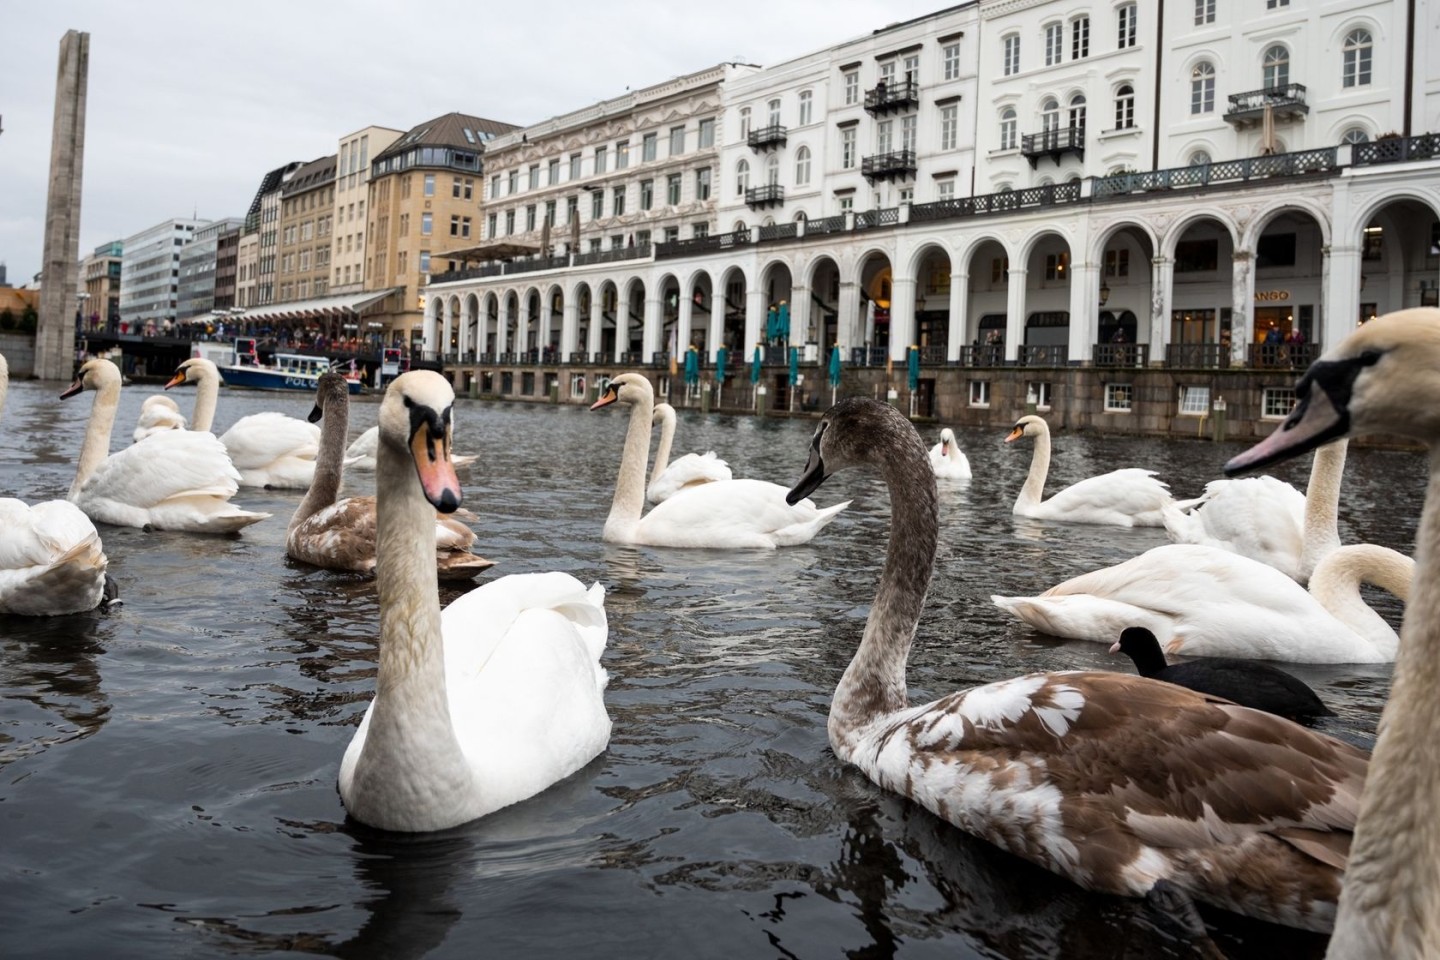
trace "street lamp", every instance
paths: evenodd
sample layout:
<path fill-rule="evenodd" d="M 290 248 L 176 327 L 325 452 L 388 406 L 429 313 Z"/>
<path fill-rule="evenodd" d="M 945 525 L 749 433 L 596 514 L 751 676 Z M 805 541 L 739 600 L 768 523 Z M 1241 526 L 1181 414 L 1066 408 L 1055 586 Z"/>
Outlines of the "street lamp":
<path fill-rule="evenodd" d="M 1102 279 L 1102 284 L 1099 289 L 1099 305 L 1104 306 L 1107 302 L 1112 291 Z"/>

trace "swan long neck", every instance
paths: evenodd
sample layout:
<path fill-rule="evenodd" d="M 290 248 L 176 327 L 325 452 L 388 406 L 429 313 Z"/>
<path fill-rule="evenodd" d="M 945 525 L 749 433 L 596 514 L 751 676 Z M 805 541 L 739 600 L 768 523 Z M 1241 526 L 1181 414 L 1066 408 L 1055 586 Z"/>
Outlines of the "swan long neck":
<path fill-rule="evenodd" d="M 886 560 L 858 651 L 842 677 L 833 700 L 828 724 L 830 741 L 839 756 L 847 758 L 854 733 L 877 718 L 901 710 L 907 705 L 906 665 L 930 582 L 938 537 L 938 510 L 935 480 L 926 451 L 913 434 L 904 440 L 913 449 L 890 449 L 880 465 L 889 490 L 892 513 Z"/>
<path fill-rule="evenodd" d="M 661 410 L 659 414 L 661 422 L 661 435 L 656 454 L 655 462 L 650 477 L 650 484 L 656 482 L 668 466 L 676 427 L 676 416 L 673 410 L 667 406 Z"/>
<path fill-rule="evenodd" d="M 76 474 L 68 495 L 72 501 L 88 481 L 102 462 L 108 457 L 111 434 L 119 403 L 120 383 L 118 378 L 98 386 L 91 410 L 86 434 L 81 447 Z"/>
<path fill-rule="evenodd" d="M 1440 823 L 1429 801 L 1440 793 L 1440 700 L 1434 693 L 1440 682 L 1440 551 L 1440 447 L 1431 450 L 1430 478 L 1416 544 L 1416 574 L 1403 625 L 1390 696 L 1384 710 L 1364 789 L 1329 957 L 1380 957 L 1408 960 L 1440 956 Z"/>
<path fill-rule="evenodd" d="M 311 485 L 292 517 L 287 528 L 287 539 L 297 526 L 316 513 L 336 502 L 343 475 L 343 462 L 348 432 L 348 399 L 342 395 L 326 400 L 321 428 L 321 436 Z"/>
<path fill-rule="evenodd" d="M 1391 549 L 1372 544 L 1355 544 L 1337 548 L 1324 557 L 1311 575 L 1308 586 L 1310 594 L 1340 621 L 1374 644 L 1387 659 L 1394 657 L 1398 639 L 1391 628 L 1363 599 L 1360 589 L 1362 583 L 1373 584 L 1404 600 L 1408 599 L 1414 574 L 1415 562 Z"/>
<path fill-rule="evenodd" d="M 0 355 L 0 415 L 3 415 L 6 399 L 8 392 L 9 380 L 8 365 L 3 355 Z"/>
<path fill-rule="evenodd" d="M 1017 498 L 1016 505 L 1038 506 L 1042 501 L 1051 458 L 1051 438 L 1047 427 L 1042 424 L 1034 438 L 1034 449 L 1031 463 L 1026 480 Z"/>
<path fill-rule="evenodd" d="M 191 430 L 201 432 L 211 432 L 218 403 L 219 380 L 216 375 L 207 370 L 197 377 L 196 386 L 196 401 Z"/>
<path fill-rule="evenodd" d="M 1342 439 L 1333 443 L 1322 446 L 1315 451 L 1310 479 L 1306 489 L 1301 562 L 1301 572 L 1308 578 L 1322 559 L 1340 546 L 1337 523 L 1339 498 L 1349 440 Z"/>
<path fill-rule="evenodd" d="M 607 524 L 618 521 L 635 521 L 640 519 L 644 507 L 646 462 L 648 458 L 650 437 L 653 424 L 653 398 L 643 397 L 631 405 L 631 418 L 628 427 L 615 491 Z"/>

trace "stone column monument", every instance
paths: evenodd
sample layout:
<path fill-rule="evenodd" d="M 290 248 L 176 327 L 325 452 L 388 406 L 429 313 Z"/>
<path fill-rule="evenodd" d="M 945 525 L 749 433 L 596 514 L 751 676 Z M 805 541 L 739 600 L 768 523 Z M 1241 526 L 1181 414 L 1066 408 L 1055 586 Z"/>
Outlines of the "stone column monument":
<path fill-rule="evenodd" d="M 36 345 L 35 375 L 43 379 L 70 379 L 74 367 L 77 272 L 88 62 L 89 33 L 70 30 L 62 38 L 58 65 L 43 255 L 43 274 Z"/>

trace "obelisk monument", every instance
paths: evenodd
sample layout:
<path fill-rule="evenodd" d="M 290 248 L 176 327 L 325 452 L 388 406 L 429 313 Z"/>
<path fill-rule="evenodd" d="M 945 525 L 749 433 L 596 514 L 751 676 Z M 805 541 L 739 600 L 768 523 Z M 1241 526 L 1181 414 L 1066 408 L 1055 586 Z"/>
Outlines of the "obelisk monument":
<path fill-rule="evenodd" d="M 61 39 L 56 88 L 42 268 L 43 272 L 34 371 L 42 379 L 69 379 L 73 374 L 75 354 L 75 322 L 82 177 L 87 90 L 89 33 L 71 30 Z"/>

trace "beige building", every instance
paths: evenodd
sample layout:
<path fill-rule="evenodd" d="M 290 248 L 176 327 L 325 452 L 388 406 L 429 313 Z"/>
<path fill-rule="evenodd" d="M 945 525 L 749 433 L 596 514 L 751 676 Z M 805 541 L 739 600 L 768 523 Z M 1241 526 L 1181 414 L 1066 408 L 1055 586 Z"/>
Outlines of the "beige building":
<path fill-rule="evenodd" d="M 118 318 L 123 245 L 121 241 L 113 241 L 96 248 L 94 252 L 81 263 L 81 270 L 84 298 L 79 310 L 87 328 L 102 328 L 112 316 Z"/>
<path fill-rule="evenodd" d="M 279 304 L 324 297 L 328 294 L 331 258 L 331 240 L 335 201 L 336 155 L 331 155 L 302 165 L 281 188 L 280 207 L 277 291 L 275 302 Z"/>
<path fill-rule="evenodd" d="M 387 342 L 397 336 L 418 348 L 423 336 L 423 290 L 431 271 L 444 272 L 451 264 L 444 259 L 445 252 L 475 245 L 480 236 L 483 186 L 482 155 L 488 140 L 517 128 L 513 125 L 452 112 L 416 126 L 374 157 L 368 191 L 365 260 L 365 290 L 373 293 L 393 288 L 396 292 L 368 321 L 382 324 Z"/>
<path fill-rule="evenodd" d="M 246 308 L 254 306 L 257 302 L 260 237 L 258 231 L 242 232 L 239 238 L 237 256 L 235 293 L 233 307 Z"/>
<path fill-rule="evenodd" d="M 361 292 L 364 288 L 365 272 L 366 208 L 371 169 L 370 158 L 381 153 L 405 132 L 378 126 L 369 126 L 342 137 L 338 143 L 331 263 L 330 291 L 336 294 Z"/>

